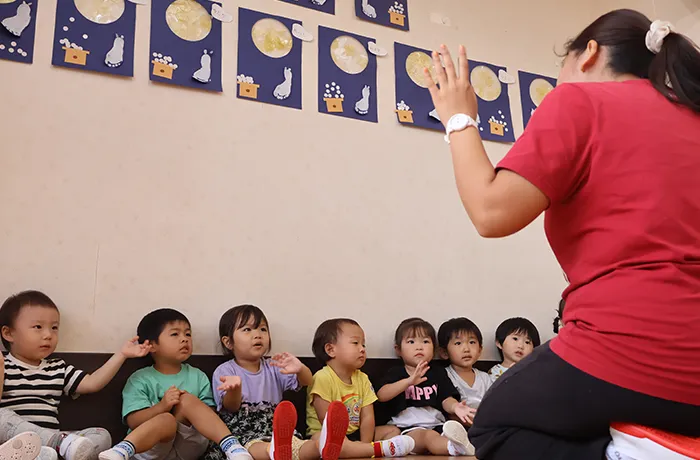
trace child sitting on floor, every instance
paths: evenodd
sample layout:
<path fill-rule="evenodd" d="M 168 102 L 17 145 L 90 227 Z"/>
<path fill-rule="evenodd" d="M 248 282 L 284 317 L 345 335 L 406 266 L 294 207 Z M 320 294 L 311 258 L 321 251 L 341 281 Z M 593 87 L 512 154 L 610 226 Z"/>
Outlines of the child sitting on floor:
<path fill-rule="evenodd" d="M 100 454 L 100 460 L 127 460 L 133 457 L 143 460 L 157 460 L 196 459 L 204 454 L 210 440 L 219 444 L 227 460 L 250 460 L 251 456 L 232 435 L 229 429 L 212 408 L 215 404 L 209 379 L 202 371 L 184 363 L 192 354 L 192 336 L 190 322 L 183 314 L 175 310 L 166 308 L 153 311 L 145 316 L 138 325 L 137 331 L 140 339 L 149 342 L 154 365 L 139 370 L 132 374 L 123 390 L 123 418 L 131 430 L 125 439 L 112 448 Z"/>
<path fill-rule="evenodd" d="M 415 441 L 414 452 L 418 454 L 428 453 L 445 456 L 455 456 L 474 455 L 474 448 L 469 442 L 465 428 L 457 420 L 446 421 L 446 415 L 454 415 L 463 422 L 467 422 L 470 412 L 466 404 L 458 402 L 459 393 L 448 377 L 444 368 L 438 365 L 431 366 L 436 344 L 435 330 L 431 324 L 419 318 L 410 318 L 401 323 L 395 333 L 395 349 L 403 364 L 388 370 L 382 381 L 382 385 L 377 394 L 379 401 L 386 403 L 392 417 L 388 425 L 396 426 Z"/>
<path fill-rule="evenodd" d="M 30 431 L 38 434 L 43 445 L 40 454 L 41 460 L 56 460 L 59 454 L 66 460 L 95 460 L 98 453 L 111 445 L 111 437 L 107 431 L 101 428 L 90 428 L 76 432 L 59 431 L 58 412 L 61 395 L 75 396 L 99 391 L 111 381 L 127 358 L 145 356 L 148 351 L 148 344 L 139 345 L 136 337 L 130 340 L 101 367 L 90 375 L 58 359 L 48 357 L 55 351 L 58 341 L 60 314 L 56 304 L 46 295 L 37 291 L 24 291 L 8 298 L 0 308 L 0 325 L 3 345 L 9 352 L 1 362 L 3 379 L 0 383 L 2 394 L 0 401 L 0 440 L 5 441 L 20 433 Z"/>
<path fill-rule="evenodd" d="M 534 324 L 525 318 L 515 317 L 506 320 L 499 325 L 496 331 L 496 344 L 502 359 L 502 363 L 495 366 L 490 369 L 489 374 L 494 382 L 515 364 L 530 354 L 531 354 L 534 348 L 540 345 L 540 338 L 539 333 Z"/>
<path fill-rule="evenodd" d="M 483 349 L 483 336 L 476 324 L 464 317 L 450 319 L 442 324 L 438 332 L 438 341 L 443 358 L 447 358 L 450 363 L 447 369 L 447 374 L 452 382 L 459 392 L 461 402 L 465 403 L 471 410 L 465 423 L 467 426 L 471 426 L 477 410 L 488 389 L 492 386 L 492 381 L 488 374 L 473 367 L 480 357 Z"/>
<path fill-rule="evenodd" d="M 324 322 L 317 328 L 313 341 L 312 349 L 316 358 L 326 366 L 314 375 L 312 385 L 308 388 L 307 407 L 307 417 L 308 433 L 314 440 L 318 440 L 322 459 L 327 460 L 339 458 L 402 457 L 408 455 L 414 448 L 414 440 L 407 436 L 398 436 L 399 430 L 394 427 L 376 427 L 375 422 L 373 405 L 377 398 L 367 375 L 360 371 L 366 360 L 365 339 L 364 332 L 357 322 L 351 319 L 332 319 Z"/>
<path fill-rule="evenodd" d="M 312 383 L 312 372 L 294 356 L 288 353 L 277 354 L 271 359 L 264 357 L 270 351 L 271 341 L 268 320 L 258 307 L 251 305 L 242 305 L 230 309 L 223 314 L 219 323 L 219 334 L 224 354 L 232 359 L 217 367 L 213 375 L 214 397 L 220 416 L 232 432 L 246 447 L 255 460 L 319 459 L 318 445 L 312 441 L 302 441 L 295 431 L 297 420 L 296 408 L 289 401 L 282 402 L 284 392 L 290 390 L 296 391 Z M 222 451 L 211 446 L 204 460 L 225 460 Z"/>

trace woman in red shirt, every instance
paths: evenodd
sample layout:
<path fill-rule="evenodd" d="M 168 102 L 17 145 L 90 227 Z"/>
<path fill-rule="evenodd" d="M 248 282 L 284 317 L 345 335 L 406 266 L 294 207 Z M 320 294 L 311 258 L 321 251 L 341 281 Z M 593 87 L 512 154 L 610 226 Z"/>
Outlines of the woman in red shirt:
<path fill-rule="evenodd" d="M 491 164 L 472 120 L 477 118 L 477 98 L 470 84 L 466 51 L 460 47 L 457 71 L 446 47 L 433 54 L 439 86 L 429 86 L 437 112 L 448 128 L 456 180 L 462 202 L 477 231 L 484 237 L 503 237 L 521 230 L 544 212 L 547 238 L 570 283 L 563 296 L 566 302 L 564 325 L 558 336 L 500 378 L 483 402 L 469 435 L 481 460 L 543 459 L 588 460 L 608 458 L 661 459 L 672 450 L 691 456 L 692 446 L 685 451 L 675 442 L 661 442 L 654 430 L 615 426 L 613 444 L 610 426 L 616 423 L 638 424 L 688 436 L 700 436 L 700 52 L 688 38 L 673 32 L 670 25 L 630 10 L 619 10 L 603 15 L 568 44 L 558 87 L 547 96 L 514 146 L 496 168 Z M 621 443 L 629 440 L 645 446 L 643 457 Z"/>

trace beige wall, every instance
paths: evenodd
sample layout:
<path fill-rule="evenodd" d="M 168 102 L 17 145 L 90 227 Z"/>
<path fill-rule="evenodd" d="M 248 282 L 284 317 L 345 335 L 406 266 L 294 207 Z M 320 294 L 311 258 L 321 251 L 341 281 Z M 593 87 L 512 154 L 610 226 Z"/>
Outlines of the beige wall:
<path fill-rule="evenodd" d="M 263 308 L 271 322 L 275 348 L 309 356 L 312 333 L 322 319 L 342 315 L 357 318 L 366 329 L 370 356 L 390 356 L 392 330 L 401 319 L 418 314 L 438 324 L 450 317 L 465 314 L 481 326 L 487 340 L 485 359 L 497 356 L 491 342 L 496 325 L 508 315 L 526 315 L 534 320 L 546 338 L 564 280 L 543 236 L 541 220 L 517 236 L 497 242 L 478 238 L 462 209 L 455 190 L 448 152 L 439 134 L 399 127 L 394 118 L 393 59 L 379 59 L 379 125 L 319 115 L 316 110 L 316 43 L 304 45 L 304 111 L 295 111 L 235 99 L 236 24 L 224 26 L 224 95 L 215 95 L 152 84 L 147 80 L 149 8 L 138 8 L 136 78 L 127 80 L 50 67 L 55 1 L 43 1 L 39 11 L 35 63 L 32 67 L 0 61 L 2 109 L 0 171 L 0 294 L 31 288 L 44 290 L 57 301 L 63 313 L 61 351 L 111 351 L 133 333 L 142 314 L 167 305 L 183 310 L 193 322 L 197 353 L 215 353 L 218 317 L 229 305 L 252 301 Z M 508 66 L 512 74 L 522 69 L 556 75 L 556 59 L 551 50 L 580 29 L 601 8 L 590 2 L 562 8 L 560 0 L 505 0 L 492 7 L 473 0 L 412 0 L 410 34 L 357 21 L 350 0 L 340 0 L 335 18 L 272 0 L 229 0 L 226 5 L 234 14 L 238 5 L 300 18 L 311 31 L 322 24 L 376 37 L 388 50 L 396 40 L 419 46 L 467 43 L 471 57 Z M 451 28 L 430 23 L 431 11 L 450 17 Z M 518 89 L 510 88 L 516 127 L 520 124 Z M 504 155 L 508 146 L 488 144 L 494 162 Z"/>

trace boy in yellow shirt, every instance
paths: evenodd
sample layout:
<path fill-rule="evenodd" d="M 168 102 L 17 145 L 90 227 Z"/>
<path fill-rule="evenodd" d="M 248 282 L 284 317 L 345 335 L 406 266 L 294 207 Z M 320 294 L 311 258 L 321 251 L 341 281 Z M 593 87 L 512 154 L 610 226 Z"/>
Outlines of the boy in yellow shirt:
<path fill-rule="evenodd" d="M 318 328 L 315 334 L 312 347 L 315 357 L 327 365 L 315 374 L 312 385 L 308 388 L 307 407 L 307 419 L 308 433 L 314 440 L 318 440 L 322 459 L 329 460 L 340 458 L 402 457 L 411 453 L 415 446 L 413 439 L 408 436 L 400 436 L 397 428 L 392 426 L 375 427 L 373 403 L 377 401 L 377 397 L 366 374 L 360 371 L 366 360 L 365 339 L 364 332 L 355 320 L 339 318 L 325 321 Z"/>

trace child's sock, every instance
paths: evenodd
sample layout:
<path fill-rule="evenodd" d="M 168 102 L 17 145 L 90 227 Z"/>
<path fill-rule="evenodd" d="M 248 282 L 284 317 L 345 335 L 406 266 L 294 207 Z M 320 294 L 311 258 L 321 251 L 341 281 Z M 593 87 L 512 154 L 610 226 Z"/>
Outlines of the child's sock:
<path fill-rule="evenodd" d="M 252 456 L 250 454 L 240 443 L 233 435 L 229 435 L 224 438 L 220 441 L 219 446 L 226 456 L 227 460 L 252 460 Z"/>
<path fill-rule="evenodd" d="M 87 438 L 70 433 L 66 435 L 62 440 L 58 448 L 58 454 L 66 460 L 90 460 L 94 458 L 95 452 L 95 444 Z"/>
<path fill-rule="evenodd" d="M 135 454 L 135 447 L 131 442 L 127 440 L 123 440 L 112 448 L 102 452 L 99 455 L 99 460 L 128 460 L 132 458 Z"/>
<path fill-rule="evenodd" d="M 443 436 L 448 439 L 448 451 L 451 456 L 465 456 L 469 455 L 471 456 L 475 455 L 475 449 L 469 441 L 467 432 L 463 425 L 456 421 L 447 421 L 443 426 Z"/>
<path fill-rule="evenodd" d="M 272 438 L 269 449 L 269 455 L 271 460 L 292 460 L 292 439 L 294 436 L 297 419 L 297 413 L 293 404 L 288 401 L 283 401 L 277 407 L 274 413 L 273 420 L 273 431 Z"/>
<path fill-rule="evenodd" d="M 374 457 L 403 457 L 408 455 L 415 449 L 415 441 L 410 436 L 400 435 L 401 436 L 396 436 L 388 440 L 373 442 L 372 444 L 374 448 Z"/>
<path fill-rule="evenodd" d="M 319 449 L 322 460 L 338 460 L 342 446 L 345 440 L 349 422 L 349 418 L 347 410 L 341 402 L 333 400 L 330 404 L 323 422 L 322 428 L 319 440 Z"/>

